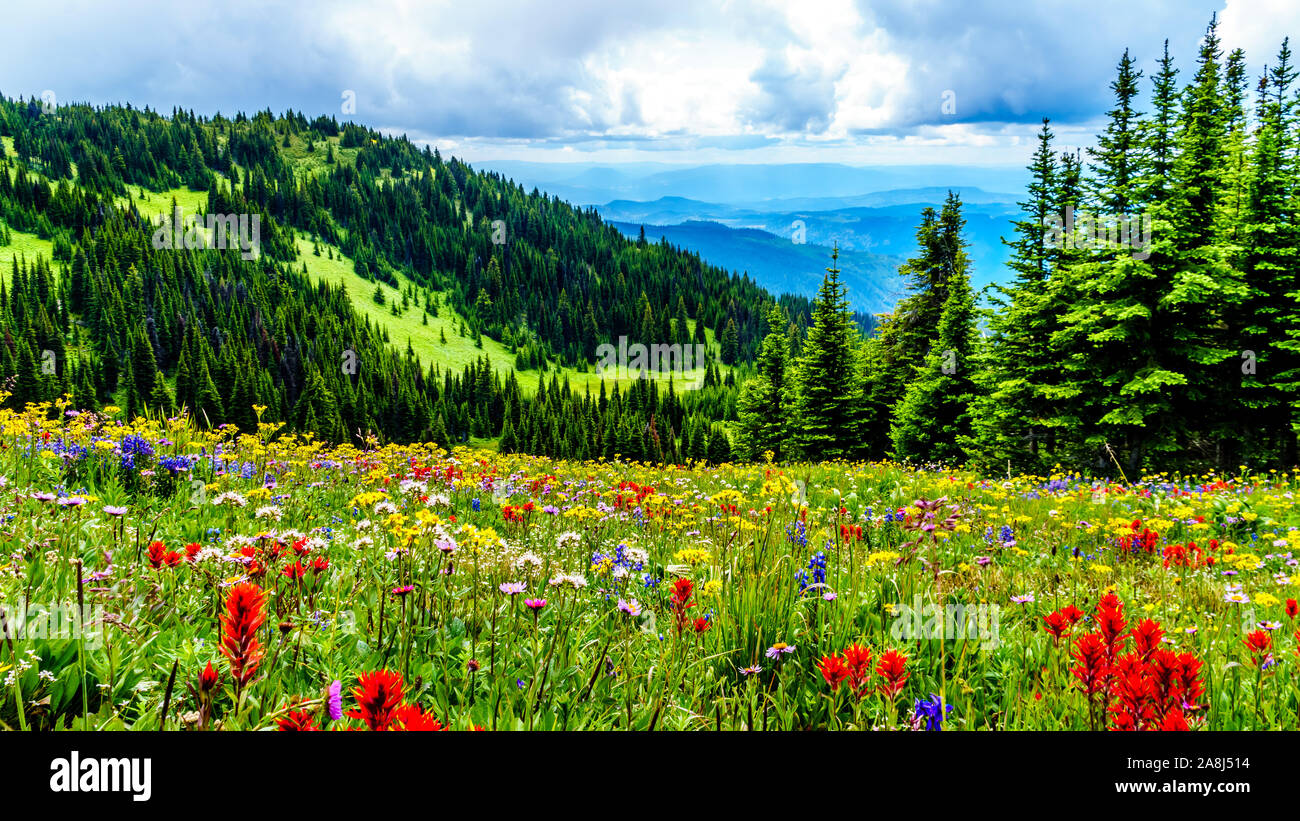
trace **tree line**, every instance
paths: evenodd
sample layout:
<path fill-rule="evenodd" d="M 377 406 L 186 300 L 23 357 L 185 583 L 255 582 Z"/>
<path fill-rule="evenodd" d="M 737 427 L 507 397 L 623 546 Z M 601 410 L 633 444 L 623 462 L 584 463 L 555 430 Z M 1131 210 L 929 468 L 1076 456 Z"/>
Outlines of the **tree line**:
<path fill-rule="evenodd" d="M 1252 88 L 1241 49 L 1224 53 L 1212 18 L 1186 83 L 1181 84 L 1167 45 L 1150 75 L 1147 103 L 1141 95 L 1144 72 L 1125 51 L 1110 86 L 1115 99 L 1095 146 L 1084 152 L 1057 152 L 1049 121 L 1045 118 L 1029 168 L 1032 178 L 1011 238 L 1010 282 L 991 288 L 983 303 L 972 293 L 958 196 L 922 213 L 917 233 L 918 254 L 901 268 L 909 283 L 907 294 L 867 340 L 848 321 L 842 285 L 833 264 L 818 295 L 802 350 L 775 311 L 756 358 L 757 375 L 743 385 L 739 402 L 738 451 L 749 459 L 771 451 L 780 458 L 887 458 L 949 464 L 969 462 L 986 469 L 1046 473 L 1056 466 L 1132 476 L 1145 469 L 1236 470 L 1238 465 L 1296 465 L 1300 410 L 1300 283 L 1297 279 L 1298 133 L 1295 69 L 1287 40 Z"/>

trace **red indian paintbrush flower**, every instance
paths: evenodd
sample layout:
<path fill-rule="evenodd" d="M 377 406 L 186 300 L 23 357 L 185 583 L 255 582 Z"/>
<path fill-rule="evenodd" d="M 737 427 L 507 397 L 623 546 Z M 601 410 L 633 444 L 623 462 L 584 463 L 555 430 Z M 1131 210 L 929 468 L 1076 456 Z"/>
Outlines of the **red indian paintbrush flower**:
<path fill-rule="evenodd" d="M 1075 639 L 1075 649 L 1071 656 L 1080 663 L 1070 671 L 1080 683 L 1084 691 L 1090 698 L 1103 691 L 1109 669 L 1104 642 L 1097 634 L 1088 633 Z"/>
<path fill-rule="evenodd" d="M 1188 731 L 1190 728 L 1181 710 L 1174 709 L 1165 714 L 1158 728 L 1162 731 Z"/>
<path fill-rule="evenodd" d="M 671 595 L 671 599 L 674 604 L 684 604 L 688 602 L 693 593 L 693 581 L 688 578 L 678 578 L 673 585 L 673 592 Z"/>
<path fill-rule="evenodd" d="M 1105 647 L 1108 659 L 1112 661 L 1122 652 L 1128 636 L 1127 622 L 1122 611 L 1122 607 L 1116 599 L 1113 607 L 1107 600 L 1114 598 L 1112 594 L 1104 599 L 1097 612 L 1097 628 Z"/>
<path fill-rule="evenodd" d="M 853 687 L 859 697 L 866 693 L 871 675 L 872 650 L 868 647 L 855 644 L 844 649 L 844 656 L 845 662 L 850 671 Z"/>
<path fill-rule="evenodd" d="M 255 583 L 241 583 L 231 588 L 226 601 L 226 612 L 221 619 L 223 628 L 222 651 L 230 663 L 232 676 L 238 687 L 244 686 L 254 677 L 263 654 L 256 635 L 264 620 L 264 593 Z"/>
<path fill-rule="evenodd" d="M 403 704 L 394 710 L 395 721 L 391 729 L 398 729 L 408 731 L 440 731 L 448 729 L 441 722 L 430 713 L 424 712 L 418 705 L 410 704 Z"/>
<path fill-rule="evenodd" d="M 1055 611 L 1042 618 L 1046 628 L 1052 636 L 1054 644 L 1058 643 L 1065 633 L 1069 631 L 1072 623 L 1061 611 Z"/>
<path fill-rule="evenodd" d="M 696 605 L 690 601 L 693 591 L 693 581 L 687 578 L 679 578 L 674 582 L 673 591 L 670 597 L 670 603 L 674 618 L 674 622 L 677 634 L 679 638 L 685 630 L 689 621 L 686 611 Z"/>
<path fill-rule="evenodd" d="M 1098 611 L 1105 609 L 1123 611 L 1123 605 L 1117 594 L 1112 591 L 1104 595 L 1098 603 Z"/>
<path fill-rule="evenodd" d="M 827 683 L 833 691 L 837 691 L 840 684 L 849 679 L 852 675 L 843 658 L 838 655 L 823 656 L 818 665 L 819 669 Z"/>
<path fill-rule="evenodd" d="M 277 720 L 277 731 L 320 731 L 310 713 L 298 710 L 291 710 L 286 717 Z"/>
<path fill-rule="evenodd" d="M 1285 611 L 1288 617 L 1294 620 L 1299 613 L 1300 615 L 1300 606 L 1295 598 L 1286 599 L 1285 607 Z"/>
<path fill-rule="evenodd" d="M 1155 717 L 1155 711 L 1152 705 L 1153 688 L 1150 679 L 1144 676 L 1139 668 L 1120 673 L 1116 686 L 1116 701 L 1110 708 L 1114 719 L 1112 728 L 1118 730 L 1137 730 L 1146 729 L 1148 725 Z"/>
<path fill-rule="evenodd" d="M 1164 635 L 1164 631 L 1159 623 L 1150 619 L 1144 619 L 1133 629 L 1132 634 L 1135 644 L 1135 650 L 1141 657 L 1146 662 L 1159 646 L 1161 640 Z"/>
<path fill-rule="evenodd" d="M 891 699 L 895 698 L 902 690 L 909 675 L 906 671 L 907 656 L 896 650 L 891 649 L 882 655 L 875 671 L 883 678 L 879 688 L 881 694 Z"/>
<path fill-rule="evenodd" d="M 1147 674 L 1152 681 L 1153 695 L 1157 712 L 1164 713 L 1181 705 L 1181 664 L 1176 653 L 1166 649 L 1159 649 L 1152 654 L 1147 666 Z"/>
<path fill-rule="evenodd" d="M 1073 604 L 1063 607 L 1059 612 L 1073 625 L 1084 619 L 1085 613 Z"/>
<path fill-rule="evenodd" d="M 199 677 L 199 681 L 200 689 L 205 692 L 212 690 L 219 683 L 219 673 L 209 661 Z"/>
<path fill-rule="evenodd" d="M 368 728 L 375 731 L 391 730 L 398 717 L 397 709 L 404 699 L 404 683 L 400 673 L 383 670 L 368 673 L 362 673 L 359 677 L 359 686 L 353 689 L 352 694 L 358 705 L 357 709 L 347 711 L 346 716 L 363 720 Z"/>
<path fill-rule="evenodd" d="M 1193 709 L 1198 709 L 1198 701 L 1204 693 L 1204 686 L 1199 677 L 1203 662 L 1195 657 L 1192 653 L 1188 652 L 1179 655 L 1181 697 L 1184 710 Z"/>
<path fill-rule="evenodd" d="M 1272 639 L 1270 634 L 1263 630 L 1257 630 L 1248 634 L 1244 643 L 1253 656 L 1252 660 L 1255 666 L 1262 668 L 1269 657 L 1272 646 Z"/>

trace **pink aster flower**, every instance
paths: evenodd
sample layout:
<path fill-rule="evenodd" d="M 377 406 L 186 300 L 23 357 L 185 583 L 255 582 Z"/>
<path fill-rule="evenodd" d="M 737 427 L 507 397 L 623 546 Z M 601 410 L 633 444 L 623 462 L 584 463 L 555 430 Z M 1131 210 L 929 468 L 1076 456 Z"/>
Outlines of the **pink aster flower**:
<path fill-rule="evenodd" d="M 341 681 L 335 680 L 330 686 L 328 691 L 329 695 L 327 700 L 329 716 L 332 721 L 340 721 L 343 717 L 341 689 Z"/>

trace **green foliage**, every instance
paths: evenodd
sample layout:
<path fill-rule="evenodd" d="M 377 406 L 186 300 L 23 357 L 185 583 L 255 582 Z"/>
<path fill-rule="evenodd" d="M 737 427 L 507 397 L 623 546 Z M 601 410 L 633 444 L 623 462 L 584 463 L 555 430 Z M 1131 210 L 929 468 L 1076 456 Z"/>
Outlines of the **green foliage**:
<path fill-rule="evenodd" d="M 767 319 L 769 330 L 755 363 L 756 375 L 743 384 L 738 400 L 739 425 L 738 434 L 738 449 L 743 458 L 750 460 L 761 460 L 766 452 L 770 450 L 776 460 L 780 461 L 792 456 L 789 440 L 791 427 L 792 397 L 791 373 L 788 358 L 789 345 L 784 327 L 787 321 L 785 313 L 774 305 Z"/>
<path fill-rule="evenodd" d="M 859 334 L 850 317 L 847 301 L 836 264 L 838 253 L 838 247 L 832 252 L 832 261 L 814 304 L 813 317 L 795 374 L 796 396 L 792 418 L 795 445 L 801 457 L 813 460 L 848 458 L 860 453 L 863 413 Z"/>
<path fill-rule="evenodd" d="M 936 338 L 921 366 L 917 368 L 901 404 L 896 410 L 890 432 L 894 457 L 906 461 L 957 464 L 965 461 L 965 445 L 972 433 L 971 406 L 977 391 L 973 376 L 976 342 L 974 295 L 971 289 L 964 252 L 959 250 L 955 257 L 956 263 L 945 282 L 947 293 L 938 324 Z"/>

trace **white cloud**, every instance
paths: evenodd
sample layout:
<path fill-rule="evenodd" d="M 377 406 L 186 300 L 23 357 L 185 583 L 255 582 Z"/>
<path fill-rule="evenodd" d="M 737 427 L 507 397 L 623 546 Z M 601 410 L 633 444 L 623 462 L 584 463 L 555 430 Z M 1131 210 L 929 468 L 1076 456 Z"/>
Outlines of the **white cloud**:
<path fill-rule="evenodd" d="M 233 0 L 214 6 L 148 0 L 129 4 L 127 11 L 86 0 L 51 0 L 6 10 L 6 47 L 0 51 L 0 92 L 27 95 L 53 88 L 62 100 L 147 104 L 167 111 L 176 104 L 201 112 L 292 108 L 338 116 L 342 90 L 356 91 L 356 120 L 472 153 L 523 154 L 571 148 L 574 155 L 682 154 L 735 160 L 740 156 L 870 156 L 942 151 L 1023 162 L 1024 138 L 1049 114 L 1059 132 L 1092 128 L 1107 105 L 1114 64 L 1127 46 L 1147 71 L 1166 36 L 1185 70 L 1215 3 L 1190 14 L 1184 0 L 1081 0 L 1010 8 L 994 0 L 913 0 L 887 4 L 854 0 L 682 0 L 532 2 L 425 0 L 323 0 L 274 4 Z M 1273 58 L 1282 33 L 1300 24 L 1300 5 L 1291 0 L 1228 0 L 1221 27 L 1226 46 L 1245 46 L 1253 67 Z M 941 109 L 947 91 L 953 92 L 956 114 Z"/>
<path fill-rule="evenodd" d="M 1300 5 L 1293 0 L 1226 0 L 1225 7 L 1219 18 L 1219 34 L 1223 42 L 1225 53 L 1239 47 L 1245 51 L 1250 66 L 1258 73 L 1264 65 L 1273 63 L 1284 36 L 1300 34 Z M 1295 42 L 1293 36 L 1292 51 L 1300 50 L 1300 42 Z"/>

